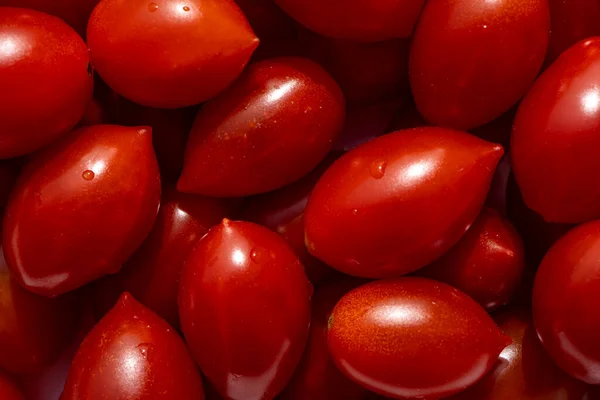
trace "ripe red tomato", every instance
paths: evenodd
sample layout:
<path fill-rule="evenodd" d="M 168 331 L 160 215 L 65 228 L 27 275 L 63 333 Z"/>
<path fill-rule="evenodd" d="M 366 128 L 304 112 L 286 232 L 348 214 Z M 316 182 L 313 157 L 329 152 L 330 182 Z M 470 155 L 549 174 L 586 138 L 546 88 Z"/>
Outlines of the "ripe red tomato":
<path fill-rule="evenodd" d="M 329 265 L 351 275 L 374 278 L 397 276 L 417 270 L 438 258 L 452 247 L 473 223 L 483 206 L 496 165 L 503 153 L 502 147 L 484 141 L 466 133 L 439 128 L 419 128 L 384 135 L 351 151 L 334 163 L 322 177 L 311 194 L 305 213 L 306 238 L 309 252 Z"/>
<path fill-rule="evenodd" d="M 410 60 L 410 81 L 417 106 L 427 121 L 433 124 L 458 129 L 471 129 L 491 121 L 506 111 L 522 97 L 535 79 L 543 63 L 548 43 L 550 20 L 547 0 L 502 0 L 474 2 L 470 0 L 440 0 L 427 2 L 413 35 Z"/>
<path fill-rule="evenodd" d="M 25 168 L 7 206 L 4 222 L 3 242 L 7 262 L 18 281 L 30 291 L 49 296 L 54 296 L 77 288 L 108 273 L 116 273 L 149 233 L 157 213 L 160 199 L 160 180 L 156 158 L 152 149 L 150 129 L 144 128 L 130 128 L 112 125 L 97 125 L 78 129 L 63 140 L 39 154 Z"/>
<path fill-rule="evenodd" d="M 455 394 L 474 384 L 492 368 L 503 348 L 511 342 L 502 334 L 484 309 L 463 293 L 448 285 L 424 278 L 400 278 L 374 282 L 353 290 L 342 298 L 335 307 L 328 322 L 328 346 L 332 360 L 349 377 L 374 392 L 395 398 L 438 398 Z"/>
<path fill-rule="evenodd" d="M 87 46 L 74 30 L 58 18 L 37 11 L 8 7 L 0 7 L 0 113 L 0 158 L 8 158 L 22 155 L 38 149 L 70 131 L 81 120 L 92 95 L 93 81 Z"/>
<path fill-rule="evenodd" d="M 24 396 L 20 390 L 6 375 L 0 374 L 0 397 L 4 400 L 25 400 Z"/>
<path fill-rule="evenodd" d="M 191 351 L 205 376 L 224 398 L 232 400 L 272 400 L 287 384 L 300 360 L 308 337 L 310 318 L 310 299 L 312 288 L 296 255 L 281 237 L 268 229 L 252 223 L 224 220 L 221 224 L 213 228 L 196 246 L 188 258 L 182 273 L 179 296 L 181 327 Z"/>
<path fill-rule="evenodd" d="M 317 166 L 330 150 L 334 141 L 342 129 L 345 115 L 345 102 L 340 89 L 333 79 L 317 64 L 307 59 L 299 58 L 278 58 L 252 64 L 238 81 L 217 98 L 205 104 L 197 115 L 187 146 L 183 172 L 178 184 L 178 191 L 221 197 L 232 196 L 242 196 L 270 191 L 279 188 L 300 178 Z"/>
<path fill-rule="evenodd" d="M 93 64 L 104 81 L 119 94 L 137 103 L 151 107 L 176 108 L 197 104 L 214 96 L 231 84 L 243 70 L 251 55 L 258 45 L 258 41 L 243 14 L 232 0 L 101 0 L 91 15 L 87 30 L 87 39 Z"/>

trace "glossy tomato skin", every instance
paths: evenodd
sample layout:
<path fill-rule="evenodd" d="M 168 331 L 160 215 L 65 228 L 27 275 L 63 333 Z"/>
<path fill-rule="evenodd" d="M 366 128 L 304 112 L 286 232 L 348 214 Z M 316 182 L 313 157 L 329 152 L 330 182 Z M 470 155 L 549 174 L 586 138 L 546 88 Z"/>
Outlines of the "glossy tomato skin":
<path fill-rule="evenodd" d="M 205 104 L 197 115 L 187 144 L 183 172 L 178 184 L 179 191 L 219 197 L 243 196 L 271 191 L 293 182 L 312 170 L 326 155 L 343 127 L 345 112 L 345 102 L 341 91 L 333 79 L 317 64 L 307 59 L 293 57 L 268 60 L 256 63 L 249 67 L 239 80 L 217 98 Z"/>
<path fill-rule="evenodd" d="M 442 0 L 427 2 L 413 36 L 409 70 L 411 87 L 418 108 L 428 122 L 436 125 L 459 129 L 471 129 L 491 121 L 506 111 L 520 99 L 535 79 L 543 63 L 548 43 L 550 20 L 547 0 L 508 0 L 473 2 L 469 0 Z"/>
<path fill-rule="evenodd" d="M 312 31 L 328 37 L 353 40 L 361 42 L 374 42 L 410 36 L 425 1 L 421 0 L 383 0 L 374 2 L 370 0 L 332 0 L 325 2 L 318 0 L 274 0 L 277 4 L 297 21 Z"/>
<path fill-rule="evenodd" d="M 152 2 L 145 0 L 102 0 L 91 15 L 87 30 L 87 40 L 90 50 L 90 55 L 95 68 L 108 85 L 118 93 L 132 101 L 147 106 L 162 108 L 178 108 L 198 104 L 218 94 L 236 79 L 243 69 L 258 45 L 258 41 L 242 12 L 232 0 L 156 0 Z"/>
<path fill-rule="evenodd" d="M 597 72 L 600 68 L 600 38 L 592 38 L 578 43 L 567 51 L 538 79 L 520 105 L 511 135 L 511 155 L 515 177 L 527 206 L 537 212 L 548 222 L 577 223 L 600 217 L 600 180 L 595 172 L 600 166 L 600 161 L 590 149 L 600 144 L 599 136 L 600 126 L 600 76 Z"/>
<path fill-rule="evenodd" d="M 279 235 L 255 223 L 224 220 L 221 224 L 213 228 L 196 246 L 188 258 L 182 273 L 179 296 L 181 327 L 191 351 L 204 374 L 221 396 L 233 400 L 272 400 L 287 384 L 301 358 L 309 334 L 311 286 L 296 255 Z"/>
<path fill-rule="evenodd" d="M 495 210 L 484 208 L 477 219 L 457 244 L 447 253 L 431 265 L 419 271 L 420 275 L 445 282 L 464 292 L 480 304 L 488 311 L 508 304 L 519 285 L 525 268 L 525 258 L 522 240 L 513 225 L 506 219 L 500 216 Z"/>
<path fill-rule="evenodd" d="M 558 240 L 545 256 L 536 275 L 533 294 L 533 311 L 536 328 L 544 346 L 556 363 L 568 373 L 576 378 L 591 384 L 600 384 L 600 346 L 593 333 L 600 329 L 600 319 L 596 311 L 600 303 L 597 294 L 600 287 L 600 265 L 598 261 L 600 252 L 600 221 L 594 221 L 575 228 Z"/>
<path fill-rule="evenodd" d="M 462 132 L 439 128 L 419 128 L 384 135 L 349 152 L 332 165 L 318 182 L 309 199 L 305 214 L 306 241 L 309 251 L 327 264 L 350 275 L 374 278 L 398 276 L 417 270 L 438 258 L 453 246 L 473 223 L 483 206 L 495 167 L 503 152 L 501 147 Z"/>
<path fill-rule="evenodd" d="M 55 296 L 77 288 L 108 273 L 117 272 L 150 231 L 157 214 L 160 200 L 160 179 L 156 158 L 152 149 L 150 129 L 144 128 L 131 128 L 113 125 L 96 125 L 76 130 L 63 140 L 39 154 L 25 167 L 8 204 L 4 221 L 3 242 L 7 262 L 17 280 L 30 291 L 47 296 Z"/>
<path fill-rule="evenodd" d="M 61 400 L 130 399 L 148 400 L 161 399 L 203 400 L 204 396 L 201 376 L 182 339 L 169 324 L 138 302 L 129 293 L 124 293 L 116 305 L 88 334 L 79 348 L 71 365 Z"/>
<path fill-rule="evenodd" d="M 0 123 L 2 130 L 0 137 L 0 158 L 8 158 L 22 155 L 37 150 L 70 131 L 81 119 L 92 96 L 93 82 L 87 47 L 83 41 L 72 28 L 58 18 L 37 11 L 8 7 L 0 7 L 0 46 L 4 49 L 0 55 L 0 86 L 3 90 L 0 94 Z"/>
<path fill-rule="evenodd" d="M 423 278 L 399 278 L 373 282 L 356 289 L 345 295 L 335 307 L 328 323 L 328 346 L 332 359 L 345 374 L 368 389 L 380 394 L 395 398 L 438 398 L 454 394 L 475 383 L 491 369 L 502 349 L 510 343 L 483 309 L 465 294 L 446 284 Z"/>
<path fill-rule="evenodd" d="M 0 397 L 4 400 L 25 400 L 24 396 L 20 390 L 6 375 L 0 374 Z"/>

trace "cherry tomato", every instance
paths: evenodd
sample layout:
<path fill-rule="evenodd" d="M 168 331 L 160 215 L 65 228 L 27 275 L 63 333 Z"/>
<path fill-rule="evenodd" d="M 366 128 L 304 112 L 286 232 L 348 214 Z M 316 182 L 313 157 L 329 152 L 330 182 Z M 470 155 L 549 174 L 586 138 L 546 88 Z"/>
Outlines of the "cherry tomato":
<path fill-rule="evenodd" d="M 330 0 L 326 1 L 318 0 L 274 0 L 280 7 L 300 23 L 309 29 L 322 35 L 335 38 L 348 39 L 364 42 L 374 42 L 410 36 L 425 1 L 421 0 Z"/>
<path fill-rule="evenodd" d="M 440 0 L 427 2 L 413 36 L 410 59 L 410 82 L 417 106 L 427 121 L 433 124 L 458 129 L 471 129 L 489 122 L 503 114 L 523 96 L 535 79 L 543 63 L 549 39 L 550 21 L 547 0 L 502 0 L 474 2 L 470 0 Z"/>
<path fill-rule="evenodd" d="M 514 174 L 526 205 L 538 213 L 548 222 L 571 223 L 583 222 L 600 217 L 600 175 L 595 173 L 600 167 L 600 160 L 592 150 L 600 144 L 600 137 L 597 133 L 600 128 L 600 76 L 597 72 L 600 67 L 600 38 L 593 38 L 578 43 L 567 51 L 538 79 L 520 105 L 511 135 L 511 153 Z"/>
<path fill-rule="evenodd" d="M 216 95 L 232 83 L 243 70 L 251 55 L 258 45 L 258 41 L 243 14 L 232 0 L 101 0 L 90 17 L 87 32 L 88 43 L 93 64 L 106 83 L 119 94 L 137 103 L 151 107 L 176 108 L 198 104 Z"/>
<path fill-rule="evenodd" d="M 31 292 L 53 296 L 72 290 L 106 274 L 117 272 L 150 231 L 158 210 L 160 198 L 160 179 L 156 160 L 151 143 L 151 131 L 146 128 L 130 128 L 112 125 L 97 125 L 78 129 L 60 142 L 45 150 L 26 166 L 8 204 L 4 221 L 3 242 L 7 262 L 18 281 Z"/>
<path fill-rule="evenodd" d="M 237 82 L 217 98 L 203 106 L 197 116 L 187 145 L 183 172 L 178 184 L 179 191 L 220 197 L 248 195 L 271 191 L 297 180 L 313 169 L 327 154 L 343 126 L 345 114 L 344 98 L 337 84 L 318 64 L 304 58 L 280 58 L 256 63 L 251 66 Z"/>
<path fill-rule="evenodd" d="M 31 152 L 44 146 L 70 131 L 81 119 L 92 96 L 93 82 L 87 47 L 83 41 L 72 28 L 58 18 L 37 11 L 8 7 L 0 7 L 0 88 L 0 125 L 2 129 L 0 136 L 0 158 L 10 158 Z"/>
<path fill-rule="evenodd" d="M 213 228 L 196 246 L 187 260 L 182 273 L 179 296 L 181 324 L 186 340 L 202 371 L 222 397 L 232 400 L 271 400 L 282 390 L 291 377 L 301 358 L 308 336 L 310 320 L 310 299 L 312 288 L 296 255 L 281 237 L 268 229 L 252 223 L 224 220 L 221 224 Z"/>
<path fill-rule="evenodd" d="M 0 374 L 0 397 L 4 400 L 25 400 L 24 396 L 20 390 L 6 375 Z"/>
<path fill-rule="evenodd" d="M 483 309 L 465 294 L 446 284 L 422 278 L 400 278 L 370 283 L 352 291 L 343 297 L 335 307 L 328 323 L 328 346 L 332 359 L 343 373 L 365 387 L 377 393 L 395 398 L 437 398 L 457 393 L 474 384 L 490 370 L 504 347 L 510 343 Z"/>
<path fill-rule="evenodd" d="M 600 221 L 594 221 L 573 229 L 555 243 L 542 262 L 536 275 L 533 294 L 533 311 L 536 329 L 544 346 L 556 363 L 568 373 L 576 378 L 591 384 L 600 384 L 600 345 L 595 334 L 600 328 L 600 317 L 597 312 L 600 302 L 598 295 L 600 288 L 600 227 Z"/>
<path fill-rule="evenodd" d="M 397 276 L 417 270 L 438 258 L 452 247 L 473 223 L 483 206 L 496 165 L 503 153 L 502 147 L 484 141 L 466 133 L 439 128 L 419 128 L 384 135 L 353 150 L 338 160 L 322 177 L 311 194 L 305 213 L 306 240 L 310 253 L 336 269 L 351 275 L 373 278 Z"/>

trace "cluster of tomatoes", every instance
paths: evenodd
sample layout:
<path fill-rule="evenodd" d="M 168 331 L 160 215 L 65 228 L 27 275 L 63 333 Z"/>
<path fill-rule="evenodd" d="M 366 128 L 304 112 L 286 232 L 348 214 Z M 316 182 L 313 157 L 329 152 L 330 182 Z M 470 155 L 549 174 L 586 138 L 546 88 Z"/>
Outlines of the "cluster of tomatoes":
<path fill-rule="evenodd" d="M 3 217 L 0 265 L 0 400 L 373 400 L 377 399 L 530 400 L 600 400 L 600 169 L 600 0 L 0 0 L 0 205 Z"/>

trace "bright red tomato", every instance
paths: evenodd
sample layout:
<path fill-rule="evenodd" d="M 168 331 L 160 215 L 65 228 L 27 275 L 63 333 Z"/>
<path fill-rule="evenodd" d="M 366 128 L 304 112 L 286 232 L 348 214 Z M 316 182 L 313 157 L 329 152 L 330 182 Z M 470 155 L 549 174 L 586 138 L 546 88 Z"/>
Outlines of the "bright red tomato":
<path fill-rule="evenodd" d="M 310 319 L 310 300 L 312 288 L 296 255 L 281 237 L 268 229 L 252 223 L 224 220 L 221 224 L 213 228 L 196 246 L 187 260 L 182 273 L 179 300 L 181 324 L 186 340 L 202 371 L 211 383 L 224 398 L 232 400 L 272 400 L 287 384 L 300 360 L 308 338 Z"/>
<path fill-rule="evenodd" d="M 160 180 L 156 158 L 152 149 L 151 132 L 146 128 L 130 128 L 113 125 L 96 125 L 76 130 L 60 142 L 38 154 L 25 168 L 7 206 L 4 222 L 3 243 L 8 264 L 18 281 L 29 290 L 43 295 L 54 296 L 72 290 L 106 274 L 116 272 L 149 233 L 157 214 L 160 198 Z"/>
<path fill-rule="evenodd" d="M 502 147 L 484 141 L 466 133 L 439 128 L 419 128 L 411 130 L 400 131 L 379 137 L 351 151 L 337 161 L 322 177 L 311 194 L 305 213 L 306 237 L 309 252 L 329 265 L 351 275 L 374 278 L 397 276 L 417 270 L 438 258 L 452 247 L 475 220 L 484 203 L 496 165 L 503 153 Z"/>
<path fill-rule="evenodd" d="M 7 7 L 0 7 L 0 107 L 0 158 L 7 158 L 22 155 L 38 149 L 70 131 L 81 120 L 92 95 L 93 81 L 87 46 L 72 28 L 59 19 L 37 11 Z"/>
<path fill-rule="evenodd" d="M 21 391 L 17 387 L 6 375 L 0 374 L 0 397 L 4 400 L 25 400 L 25 398 Z"/>
<path fill-rule="evenodd" d="M 428 122 L 436 125 L 459 129 L 471 129 L 489 122 L 503 114 L 523 96 L 536 77 L 543 63 L 549 39 L 550 20 L 547 0 L 501 0 L 487 1 L 457 0 L 439 0 L 427 2 L 413 36 L 410 60 L 410 81 L 414 97 L 418 108 Z"/>

